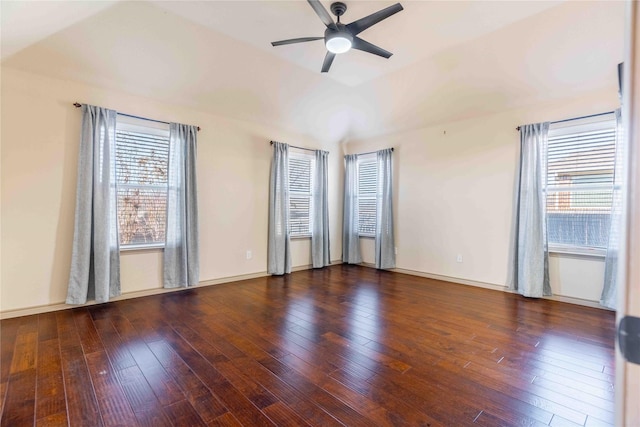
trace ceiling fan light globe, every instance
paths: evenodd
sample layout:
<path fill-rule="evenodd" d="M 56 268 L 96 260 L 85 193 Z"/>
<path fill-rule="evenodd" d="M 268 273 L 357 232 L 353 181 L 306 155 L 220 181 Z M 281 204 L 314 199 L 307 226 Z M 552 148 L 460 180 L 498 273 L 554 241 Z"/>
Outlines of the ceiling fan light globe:
<path fill-rule="evenodd" d="M 327 35 L 325 43 L 327 50 L 332 53 L 337 54 L 344 53 L 350 50 L 352 46 L 353 37 L 349 33 L 343 32 L 338 32 L 333 34 Z"/>

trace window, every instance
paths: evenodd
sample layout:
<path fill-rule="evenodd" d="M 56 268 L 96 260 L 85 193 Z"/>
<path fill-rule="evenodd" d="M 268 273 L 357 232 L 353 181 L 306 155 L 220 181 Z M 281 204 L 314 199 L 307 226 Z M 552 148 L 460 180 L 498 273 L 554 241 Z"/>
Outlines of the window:
<path fill-rule="evenodd" d="M 572 121 L 550 125 L 547 152 L 547 185 L 546 189 L 548 242 L 552 250 L 572 252 L 599 251 L 607 247 L 613 192 L 615 158 L 616 128 L 615 117 L 611 114 L 589 119 Z"/>
<path fill-rule="evenodd" d="M 371 156 L 361 156 L 358 160 L 358 203 L 359 235 L 364 236 L 371 237 L 375 236 L 376 227 L 377 205 L 377 164 L 375 155 Z"/>
<path fill-rule="evenodd" d="M 290 206 L 289 215 L 290 233 L 291 237 L 310 237 L 313 223 L 311 205 L 312 201 L 313 179 L 313 173 L 315 165 L 315 159 L 312 155 L 300 153 L 291 153 L 289 156 L 289 190 Z"/>
<path fill-rule="evenodd" d="M 117 213 L 120 244 L 123 248 L 163 246 L 165 241 L 169 132 L 168 127 L 145 121 L 131 120 L 118 116 L 116 131 L 116 171 L 117 193 Z"/>

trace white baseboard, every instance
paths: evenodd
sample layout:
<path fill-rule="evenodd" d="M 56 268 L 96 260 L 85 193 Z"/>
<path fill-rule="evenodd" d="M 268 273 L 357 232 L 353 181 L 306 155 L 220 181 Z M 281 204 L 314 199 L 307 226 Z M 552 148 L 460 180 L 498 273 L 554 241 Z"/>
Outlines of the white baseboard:
<path fill-rule="evenodd" d="M 63 301 L 50 304 L 5 311 L 0 312 L 0 319 L 6 319 L 30 315 L 40 314 L 50 312 L 79 307 L 78 305 L 71 305 L 67 304 Z M 178 292 L 194 288 L 193 286 L 188 288 L 174 288 L 172 289 L 158 288 L 149 289 L 124 293 L 119 296 L 110 299 L 110 301 L 117 301 L 162 294 L 174 292 Z M 266 271 L 245 274 L 201 281 L 196 287 L 203 287 L 257 278 L 269 276 Z M 311 269 L 312 264 L 293 267 L 291 271 L 299 271 Z M 94 301 L 89 301 L 81 306 L 89 306 L 99 304 Z M 330 265 L 341 264 L 342 260 L 333 260 Z"/>
<path fill-rule="evenodd" d="M 517 293 L 506 286 L 502 285 L 454 277 L 435 274 L 412 270 L 399 268 L 398 268 L 388 270 L 394 272 L 428 278 L 447 282 L 472 286 L 510 293 Z M 600 305 L 598 301 L 589 300 L 578 298 L 559 295 L 553 295 L 542 297 L 546 299 L 578 305 L 606 310 L 610 310 L 609 309 Z M 375 265 L 370 263 L 362 263 L 363 266 L 375 268 Z"/>
<path fill-rule="evenodd" d="M 82 305 L 73 305 L 67 304 L 63 301 L 46 305 L 36 306 L 20 309 L 11 310 L 0 312 L 0 319 L 4 319 L 44 313 L 79 307 L 89 306 L 99 304 L 95 300 L 91 300 Z M 168 289 L 162 288 L 156 288 L 130 292 L 126 292 L 116 297 L 111 298 L 110 301 L 117 301 L 162 294 L 182 291 L 195 288 L 193 287 L 186 288 L 185 287 Z M 250 279 L 267 276 L 266 272 L 260 272 L 203 281 L 199 283 L 197 287 L 215 285 L 224 283 Z"/>
<path fill-rule="evenodd" d="M 389 271 L 459 284 L 512 293 L 516 293 L 503 285 L 447 276 L 400 268 L 396 268 Z M 0 319 L 6 319 L 30 315 L 39 314 L 78 307 L 74 305 L 70 305 L 63 302 L 49 304 L 0 312 Z M 201 281 L 197 287 L 209 286 L 257 278 L 269 276 L 266 271 L 258 272 Z M 171 289 L 157 288 L 124 293 L 117 297 L 112 298 L 111 301 L 117 301 L 181 291 L 194 288 L 177 288 Z M 558 295 L 543 297 L 552 300 L 596 308 L 605 309 L 596 301 Z M 293 267 L 292 272 L 312 269 L 312 264 Z M 359 265 L 375 269 L 375 264 L 363 263 Z M 88 301 L 84 306 L 89 306 L 99 304 L 94 301 Z M 331 265 L 342 264 L 342 260 L 332 260 Z"/>
<path fill-rule="evenodd" d="M 491 283 L 459 278 L 448 276 L 429 273 L 422 272 L 418 271 L 399 268 L 397 268 L 390 270 L 392 271 L 405 274 L 423 277 L 432 279 L 465 285 L 478 287 L 495 290 L 503 291 L 507 290 L 506 286 Z"/>

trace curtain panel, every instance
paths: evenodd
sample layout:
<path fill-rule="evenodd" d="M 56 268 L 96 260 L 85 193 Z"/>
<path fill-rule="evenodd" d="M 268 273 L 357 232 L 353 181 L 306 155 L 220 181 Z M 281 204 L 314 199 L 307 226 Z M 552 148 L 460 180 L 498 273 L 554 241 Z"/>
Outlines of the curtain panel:
<path fill-rule="evenodd" d="M 315 150 L 315 175 L 313 179 L 312 206 L 313 211 L 312 216 L 313 220 L 311 241 L 312 259 L 313 268 L 319 268 L 330 265 L 330 250 L 328 200 L 328 151 Z"/>
<path fill-rule="evenodd" d="M 167 207 L 166 232 L 166 239 L 163 257 L 163 280 L 165 288 L 170 288 L 194 286 L 199 283 L 199 247 L 196 169 L 197 127 L 182 124 L 170 123 L 170 130 Z"/>
<path fill-rule="evenodd" d="M 600 301 L 601 305 L 611 309 L 615 309 L 617 304 L 617 285 L 619 281 L 619 265 L 618 261 L 620 256 L 624 224 L 625 222 L 624 190 L 626 187 L 625 179 L 626 175 L 627 148 L 622 125 L 621 109 L 615 110 L 616 126 L 616 149 L 614 173 L 614 180 L 609 238 L 605 260 L 604 285 Z"/>
<path fill-rule="evenodd" d="M 120 276 L 119 242 L 116 203 L 115 148 L 116 111 L 89 105 L 82 105 L 82 125 L 78 164 L 76 202 L 73 247 L 66 304 L 84 304 L 89 299 L 93 299 L 97 302 L 105 302 L 121 293 Z"/>
<path fill-rule="evenodd" d="M 546 177 L 546 146 L 548 138 L 549 122 L 521 126 L 520 133 L 520 158 L 515 197 L 514 240 L 512 251 L 512 274 L 510 288 L 527 297 L 533 297 L 537 298 L 551 294 L 548 267 L 548 252 L 546 222 L 546 206 L 544 192 Z"/>
<path fill-rule="evenodd" d="M 385 149 L 377 152 L 378 185 L 376 225 L 375 244 L 375 266 L 379 269 L 384 269 L 395 268 L 396 264 L 395 253 L 393 212 L 393 172 L 392 161 L 393 149 Z"/>
<path fill-rule="evenodd" d="M 343 246 L 343 253 L 342 260 L 344 263 L 357 264 L 362 262 L 358 229 L 358 213 L 358 168 L 357 163 L 358 155 L 345 155 L 345 166 L 343 210 L 343 236 L 342 240 Z"/>
<path fill-rule="evenodd" d="M 291 260 L 289 218 L 289 198 L 288 159 L 289 145 L 273 141 L 273 154 L 270 174 L 269 195 L 268 234 L 268 273 L 274 275 L 281 275 L 291 272 Z"/>

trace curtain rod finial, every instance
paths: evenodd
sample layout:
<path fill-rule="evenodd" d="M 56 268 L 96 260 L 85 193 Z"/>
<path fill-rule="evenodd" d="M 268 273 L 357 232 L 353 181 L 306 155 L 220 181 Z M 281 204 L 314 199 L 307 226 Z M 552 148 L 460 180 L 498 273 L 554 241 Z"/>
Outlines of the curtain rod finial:
<path fill-rule="evenodd" d="M 77 102 L 76 102 L 72 104 L 77 108 L 81 107 L 83 105 Z"/>

